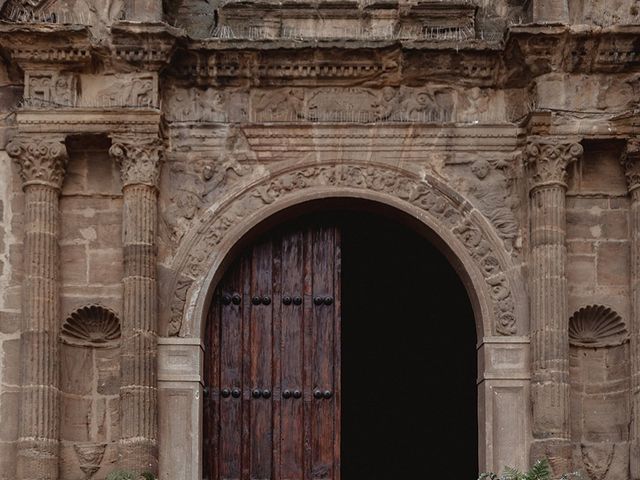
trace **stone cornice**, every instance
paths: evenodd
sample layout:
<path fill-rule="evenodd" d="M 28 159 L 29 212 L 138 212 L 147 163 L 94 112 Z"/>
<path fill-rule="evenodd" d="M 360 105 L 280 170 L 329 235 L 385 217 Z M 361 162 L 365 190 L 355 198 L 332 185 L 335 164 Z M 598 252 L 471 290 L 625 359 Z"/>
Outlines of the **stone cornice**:
<path fill-rule="evenodd" d="M 24 70 L 45 69 L 58 70 L 64 68 L 76 68 L 87 65 L 91 62 L 93 53 L 92 40 L 88 27 L 75 25 L 41 24 L 16 24 L 0 23 L 0 44 L 8 48 L 14 61 Z"/>
<path fill-rule="evenodd" d="M 640 187 L 640 138 L 632 138 L 627 141 L 627 147 L 624 155 L 622 159 L 622 163 L 629 191 L 630 192 L 636 192 Z"/>
<path fill-rule="evenodd" d="M 523 156 L 523 162 L 526 168 L 531 188 L 534 189 L 540 187 L 553 185 L 566 187 L 567 168 L 569 164 L 579 160 L 583 153 L 583 148 L 578 139 L 574 138 L 540 137 L 529 139 L 524 149 Z"/>
<path fill-rule="evenodd" d="M 6 147 L 7 152 L 19 166 L 21 176 L 24 182 L 23 187 L 36 184 L 47 185 L 59 190 L 62 186 L 68 159 L 68 155 L 64 141 L 64 137 L 58 136 L 26 135 L 22 135 L 13 139 Z"/>
<path fill-rule="evenodd" d="M 131 66 L 141 66 L 148 71 L 158 71 L 170 62 L 177 40 L 184 37 L 183 31 L 162 23 L 119 22 L 111 27 L 112 59 L 115 64 L 123 64 Z"/>
<path fill-rule="evenodd" d="M 136 185 L 145 185 L 157 188 L 159 179 L 162 154 L 162 143 L 158 137 L 148 136 L 124 135 L 112 135 L 112 145 L 109 150 L 110 155 L 117 161 L 120 167 L 123 185 L 125 186 Z"/>

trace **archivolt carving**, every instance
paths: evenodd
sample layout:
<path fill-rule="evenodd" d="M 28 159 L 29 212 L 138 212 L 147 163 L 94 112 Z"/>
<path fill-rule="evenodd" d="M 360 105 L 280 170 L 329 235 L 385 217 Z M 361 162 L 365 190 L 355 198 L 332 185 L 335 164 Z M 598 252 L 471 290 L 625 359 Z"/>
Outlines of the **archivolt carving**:
<path fill-rule="evenodd" d="M 447 192 L 436 180 L 422 179 L 406 171 L 368 164 L 338 164 L 334 165 L 310 166 L 287 171 L 256 184 L 238 194 L 214 212 L 208 212 L 206 217 L 201 219 L 199 229 L 178 254 L 176 269 L 177 273 L 173 289 L 169 335 L 179 334 L 190 287 L 196 279 L 201 279 L 207 272 L 211 255 L 233 226 L 266 206 L 309 189 L 335 187 L 366 190 L 396 197 L 425 212 L 438 224 L 447 229 L 457 238 L 473 260 L 484 280 L 491 300 L 495 322 L 495 332 L 505 335 L 516 334 L 515 302 L 512 285 L 507 276 L 507 256 L 500 251 L 499 240 L 488 233 L 489 228 L 479 213 L 461 198 Z"/>

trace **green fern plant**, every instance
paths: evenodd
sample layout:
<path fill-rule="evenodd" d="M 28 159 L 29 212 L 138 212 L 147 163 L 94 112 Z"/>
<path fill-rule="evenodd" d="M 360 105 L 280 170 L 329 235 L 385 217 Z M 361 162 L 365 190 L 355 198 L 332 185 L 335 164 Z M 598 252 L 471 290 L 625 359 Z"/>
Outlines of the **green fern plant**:
<path fill-rule="evenodd" d="M 482 473 L 478 478 L 478 480 L 552 480 L 552 472 L 548 460 L 543 459 L 535 462 L 535 463 L 528 472 L 523 472 L 511 467 L 506 467 L 504 473 L 500 476 L 492 472 L 486 473 Z M 571 478 L 581 479 L 582 478 L 580 474 L 576 472 L 572 473 L 567 473 L 561 476 L 560 480 L 567 480 Z"/>

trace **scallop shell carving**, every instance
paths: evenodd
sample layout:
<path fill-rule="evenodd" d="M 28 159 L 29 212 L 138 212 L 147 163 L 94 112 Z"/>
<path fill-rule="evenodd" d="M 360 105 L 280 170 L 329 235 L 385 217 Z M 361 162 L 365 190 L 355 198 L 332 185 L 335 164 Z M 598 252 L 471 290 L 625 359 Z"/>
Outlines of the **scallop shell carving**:
<path fill-rule="evenodd" d="M 582 308 L 575 312 L 571 317 L 569 321 L 569 335 L 570 343 L 575 346 L 598 347 L 618 345 L 624 343 L 628 337 L 628 332 L 624 322 L 618 313 L 608 307 L 600 305 L 590 305 Z"/>
<path fill-rule="evenodd" d="M 121 335 L 121 329 L 120 322 L 115 313 L 104 307 L 97 305 L 89 305 L 81 308 L 72 313 L 66 320 L 63 325 L 61 335 L 61 339 L 66 343 L 74 345 L 98 347 L 104 347 L 113 346 L 119 339 Z"/>

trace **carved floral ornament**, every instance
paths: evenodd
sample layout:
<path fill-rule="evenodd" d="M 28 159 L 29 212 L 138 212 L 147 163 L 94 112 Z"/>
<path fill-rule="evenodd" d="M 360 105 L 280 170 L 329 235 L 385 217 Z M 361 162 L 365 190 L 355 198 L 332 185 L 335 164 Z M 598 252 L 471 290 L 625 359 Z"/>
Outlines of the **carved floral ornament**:
<path fill-rule="evenodd" d="M 33 184 L 38 184 L 51 186 L 57 189 L 61 188 L 64 178 L 65 171 L 68 160 L 68 156 L 63 137 L 37 136 L 20 136 L 13 139 L 6 147 L 6 151 L 17 163 L 25 186 Z"/>
<path fill-rule="evenodd" d="M 524 152 L 523 160 L 528 172 L 531 186 L 533 188 L 548 185 L 557 185 L 566 186 L 567 169 L 568 165 L 580 159 L 583 152 L 583 146 L 573 139 L 553 138 L 543 138 L 530 140 L 525 147 Z"/>
<path fill-rule="evenodd" d="M 640 186 L 640 140 L 636 139 L 629 139 L 627 143 L 627 148 L 622 160 L 624 171 L 627 181 L 629 192 L 637 191 Z"/>
<path fill-rule="evenodd" d="M 138 184 L 148 185 L 156 188 L 159 180 L 162 151 L 162 145 L 160 139 L 156 137 L 132 136 L 113 136 L 109 153 L 118 163 L 120 167 L 123 184 L 124 186 Z"/>
<path fill-rule="evenodd" d="M 510 269 L 508 265 L 508 257 L 502 250 L 501 242 L 489 233 L 490 226 L 483 217 L 466 202 L 454 194 L 450 195 L 434 180 L 425 180 L 407 172 L 380 166 L 356 164 L 340 164 L 336 165 L 310 166 L 287 171 L 256 184 L 241 192 L 215 212 L 209 212 L 199 221 L 200 226 L 194 236 L 185 240 L 184 254 L 178 256 L 176 280 L 174 284 L 170 310 L 169 335 L 179 335 L 189 290 L 196 280 L 203 278 L 207 272 L 211 255 L 233 227 L 266 206 L 283 201 L 308 189 L 338 187 L 376 192 L 392 196 L 420 209 L 437 223 L 451 232 L 476 265 L 483 279 L 493 308 L 495 333 L 506 335 L 516 334 L 516 321 L 514 291 L 506 272 Z"/>

